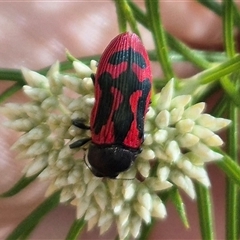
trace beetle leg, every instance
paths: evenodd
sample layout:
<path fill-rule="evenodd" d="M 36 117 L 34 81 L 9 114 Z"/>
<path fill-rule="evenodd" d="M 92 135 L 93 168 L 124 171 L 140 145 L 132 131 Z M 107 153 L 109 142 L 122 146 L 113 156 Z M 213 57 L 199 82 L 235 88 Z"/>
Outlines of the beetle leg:
<path fill-rule="evenodd" d="M 69 146 L 71 149 L 80 147 L 84 145 L 86 143 L 92 139 L 90 138 L 83 138 L 85 139 L 80 139 L 70 144 Z"/>
<path fill-rule="evenodd" d="M 81 119 L 79 118 L 75 119 L 73 119 L 72 122 L 73 125 L 81 129 L 89 130 L 90 128 L 90 126 L 85 125 Z"/>

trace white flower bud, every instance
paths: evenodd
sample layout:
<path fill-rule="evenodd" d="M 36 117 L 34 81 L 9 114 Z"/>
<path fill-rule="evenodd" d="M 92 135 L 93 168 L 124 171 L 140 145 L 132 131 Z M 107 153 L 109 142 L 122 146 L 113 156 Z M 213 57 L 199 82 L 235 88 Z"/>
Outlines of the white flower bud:
<path fill-rule="evenodd" d="M 135 203 L 134 206 L 134 208 L 136 212 L 147 224 L 151 222 L 151 215 L 149 211 L 150 210 L 148 210 L 144 207 L 138 203 Z"/>
<path fill-rule="evenodd" d="M 155 217 L 162 219 L 166 217 L 167 216 L 167 212 L 165 206 L 162 202 L 160 198 L 156 195 L 153 195 L 153 207 L 151 213 L 152 216 Z"/>
<path fill-rule="evenodd" d="M 168 177 L 170 172 L 170 168 L 167 166 L 163 166 L 159 165 L 157 171 L 157 175 L 159 180 L 162 182 L 166 181 Z"/>
<path fill-rule="evenodd" d="M 12 129 L 16 131 L 22 132 L 26 132 L 31 130 L 35 125 L 34 121 L 31 119 L 18 119 L 11 122 L 9 121 L 4 123 L 5 126 Z"/>
<path fill-rule="evenodd" d="M 175 162 L 179 159 L 181 155 L 181 151 L 179 147 L 177 142 L 176 141 L 172 141 L 168 143 L 165 150 L 166 155 L 169 157 L 170 162 Z"/>
<path fill-rule="evenodd" d="M 181 188 L 193 199 L 195 198 L 195 190 L 192 182 L 190 178 L 178 171 L 173 171 L 170 176 L 171 179 L 173 183 L 174 183 Z"/>
<path fill-rule="evenodd" d="M 119 215 L 119 214 L 121 211 L 124 204 L 122 199 L 119 197 L 115 197 L 117 198 L 113 198 L 112 201 L 112 207 L 114 214 Z"/>
<path fill-rule="evenodd" d="M 50 151 L 52 147 L 52 143 L 50 141 L 44 140 L 46 141 L 38 141 L 34 143 L 30 146 L 29 147 L 26 153 L 27 156 L 32 157 L 37 156 L 41 154 L 46 153 Z"/>
<path fill-rule="evenodd" d="M 58 107 L 58 101 L 55 96 L 50 96 L 52 97 L 49 97 L 44 100 L 43 101 L 41 105 L 41 108 L 45 110 L 45 111 L 49 111 L 54 109 L 54 108 Z"/>
<path fill-rule="evenodd" d="M 61 173 L 58 173 L 58 175 L 54 183 L 58 188 L 62 188 L 68 185 L 67 177 L 68 177 L 66 173 L 62 172 L 64 173 L 59 172 Z"/>
<path fill-rule="evenodd" d="M 167 162 L 169 161 L 169 158 L 163 150 L 159 148 L 156 148 L 154 151 L 156 155 L 156 156 L 160 161 L 163 160 Z"/>
<path fill-rule="evenodd" d="M 98 215 L 97 213 L 96 215 L 89 219 L 87 223 L 87 231 L 89 231 L 93 229 L 93 227 L 95 227 L 98 221 L 99 216 Z"/>
<path fill-rule="evenodd" d="M 184 108 L 189 102 L 190 104 L 191 99 L 192 99 L 191 95 L 179 95 L 181 96 L 177 96 L 172 99 L 171 104 L 171 109 L 178 108 L 176 109 L 180 108 Z"/>
<path fill-rule="evenodd" d="M 137 216 L 133 216 L 135 217 L 132 217 L 131 221 L 131 225 L 130 229 L 131 233 L 134 238 L 137 238 L 140 232 L 141 227 L 142 223 L 142 219 Z"/>
<path fill-rule="evenodd" d="M 77 184 L 79 185 L 75 185 L 73 189 L 73 191 L 76 196 L 76 198 L 80 198 L 78 199 L 83 198 L 81 197 L 85 194 L 86 188 L 85 190 L 85 185 L 81 184 Z"/>
<path fill-rule="evenodd" d="M 90 196 L 95 190 L 97 187 L 101 182 L 97 179 L 93 179 L 89 182 L 88 183 L 87 185 L 86 196 Z"/>
<path fill-rule="evenodd" d="M 150 106 L 146 114 L 146 119 L 149 120 L 154 119 L 155 118 L 155 114 L 156 114 L 154 109 L 151 107 Z"/>
<path fill-rule="evenodd" d="M 183 107 L 179 107 L 177 108 L 173 108 L 175 109 L 171 110 L 170 115 L 170 120 L 169 124 L 172 125 L 176 123 L 181 119 L 184 112 L 184 108 Z"/>
<path fill-rule="evenodd" d="M 151 168 L 149 163 L 148 161 L 144 161 L 143 163 L 143 161 L 137 165 L 137 168 L 141 175 L 145 178 L 147 178 L 149 176 L 150 168 Z"/>
<path fill-rule="evenodd" d="M 203 114 L 197 119 L 197 123 L 202 126 L 208 128 L 214 132 L 219 130 L 229 125 L 231 122 L 230 120 L 222 118 L 216 118 L 212 116 L 209 114 Z"/>
<path fill-rule="evenodd" d="M 219 160 L 223 157 L 220 153 L 215 152 L 208 147 L 204 144 L 200 142 L 190 148 L 192 152 L 201 158 L 203 162 L 208 162 L 212 161 Z"/>
<path fill-rule="evenodd" d="M 41 102 L 46 99 L 46 98 L 50 96 L 49 92 L 45 89 L 38 88 L 34 88 L 27 85 L 24 85 L 23 88 L 24 93 L 29 97 L 34 100 L 37 101 Z"/>
<path fill-rule="evenodd" d="M 139 203 L 148 210 L 151 211 L 152 207 L 152 200 L 151 195 L 147 192 L 143 190 L 141 192 L 141 189 L 138 193 L 137 198 Z"/>
<path fill-rule="evenodd" d="M 107 229 L 108 231 L 111 226 L 113 221 L 113 219 L 110 219 L 109 221 L 104 224 L 100 226 L 100 235 L 101 235 L 107 231 Z"/>
<path fill-rule="evenodd" d="M 214 133 L 210 130 L 204 127 L 197 125 L 196 124 L 193 128 L 192 133 L 198 137 L 202 139 L 208 138 L 214 135 Z"/>
<path fill-rule="evenodd" d="M 152 144 L 153 142 L 152 135 L 150 134 L 146 134 L 144 140 L 144 145 L 148 145 L 147 146 Z"/>
<path fill-rule="evenodd" d="M 170 182 L 167 181 L 161 182 L 156 178 L 150 177 L 148 178 L 144 181 L 147 186 L 154 191 L 161 191 L 169 188 L 173 186 L 172 185 Z"/>
<path fill-rule="evenodd" d="M 159 144 L 160 144 L 166 141 L 168 137 L 168 131 L 166 130 L 160 129 L 155 133 L 154 134 L 154 141 Z"/>
<path fill-rule="evenodd" d="M 111 212 L 107 211 L 102 211 L 99 218 L 98 223 L 98 225 L 99 227 L 105 225 L 107 222 L 112 221 L 113 221 L 113 216 Z"/>
<path fill-rule="evenodd" d="M 84 217 L 84 220 L 88 221 L 92 218 L 97 215 L 98 211 L 96 207 L 95 207 L 92 203 L 90 208 L 89 206 L 86 211 L 86 213 Z M 91 201 L 90 202 L 91 204 Z"/>
<path fill-rule="evenodd" d="M 92 70 L 86 65 L 80 61 L 74 61 L 73 64 L 73 66 L 75 70 L 80 78 L 88 77 L 92 74 Z"/>
<path fill-rule="evenodd" d="M 131 211 L 129 207 L 123 207 L 123 208 L 120 214 L 119 215 L 119 222 L 121 226 L 122 226 L 126 225 L 129 219 L 129 216 Z"/>
<path fill-rule="evenodd" d="M 21 105 L 13 103 L 7 103 L 3 106 L 5 107 L 0 107 L 0 113 L 1 113 L 6 117 L 9 119 L 13 120 L 17 120 L 21 118 L 25 118 L 26 116 L 26 115 L 23 111 Z"/>
<path fill-rule="evenodd" d="M 183 134 L 186 133 L 191 132 L 195 124 L 195 122 L 193 120 L 189 119 L 182 119 L 184 120 L 180 120 L 178 123 L 177 121 L 176 128 L 179 132 L 179 133 Z"/>
<path fill-rule="evenodd" d="M 73 194 L 72 190 L 73 189 L 66 187 L 62 189 L 60 197 L 60 202 L 63 203 L 68 201 L 72 198 L 74 197 Z"/>
<path fill-rule="evenodd" d="M 27 166 L 27 170 L 25 170 L 27 178 L 28 177 L 29 177 L 36 174 L 37 173 L 42 170 L 47 166 L 47 157 L 48 157 L 45 153 L 44 155 L 40 155 L 35 158 L 34 161 L 33 161 Z"/>
<path fill-rule="evenodd" d="M 135 194 L 135 186 L 134 184 L 130 184 L 130 185 L 122 189 L 122 194 L 123 192 L 124 199 L 128 200 L 132 199 L 132 198 Z"/>
<path fill-rule="evenodd" d="M 81 87 L 87 91 L 88 92 L 92 92 L 94 88 L 93 82 L 92 78 L 88 77 L 86 77 L 82 79 L 82 83 Z"/>
<path fill-rule="evenodd" d="M 170 113 L 166 110 L 162 110 L 156 117 L 155 121 L 156 125 L 160 128 L 165 128 L 169 125 L 170 117 Z"/>
<path fill-rule="evenodd" d="M 83 217 L 87 209 L 91 209 L 91 207 L 89 207 L 90 202 L 91 204 L 91 199 L 88 197 L 84 196 L 84 198 L 81 198 L 80 202 L 78 199 L 77 208 L 77 219 L 79 219 Z"/>
<path fill-rule="evenodd" d="M 148 148 L 144 148 L 141 153 L 140 155 L 142 159 L 143 158 L 145 160 L 151 160 L 155 158 L 155 154 L 154 151 Z"/>
<path fill-rule="evenodd" d="M 217 146 L 221 146 L 223 143 L 222 139 L 217 135 L 215 134 L 207 138 L 203 139 L 203 142 L 207 145 L 212 147 Z"/>
<path fill-rule="evenodd" d="M 161 91 L 159 98 L 157 102 L 157 108 L 158 110 L 162 110 L 169 109 L 173 95 L 173 87 L 174 81 L 173 79 L 169 81 Z"/>
<path fill-rule="evenodd" d="M 188 118 L 194 120 L 196 120 L 200 115 L 203 111 L 205 107 L 205 103 L 203 102 L 199 102 L 201 103 L 198 103 L 189 107 L 185 110 L 183 114 L 184 118 Z"/>
<path fill-rule="evenodd" d="M 95 74 L 97 70 L 97 68 L 98 62 L 94 60 L 91 60 L 90 63 L 90 67 L 93 73 Z"/>
<path fill-rule="evenodd" d="M 28 84 L 29 86 L 37 88 L 45 88 L 49 87 L 49 83 L 47 78 L 44 76 L 38 73 L 25 68 L 21 68 L 24 78 Z"/>
<path fill-rule="evenodd" d="M 95 199 L 101 210 L 104 211 L 108 203 L 108 195 L 107 197 L 105 189 L 102 185 L 101 187 L 97 187 L 95 191 L 93 193 Z"/>
<path fill-rule="evenodd" d="M 177 138 L 176 139 L 179 144 L 180 147 L 184 148 L 188 148 L 198 143 L 199 142 L 199 138 L 196 136 L 190 133 L 185 133 L 185 134 L 177 136 Z"/>

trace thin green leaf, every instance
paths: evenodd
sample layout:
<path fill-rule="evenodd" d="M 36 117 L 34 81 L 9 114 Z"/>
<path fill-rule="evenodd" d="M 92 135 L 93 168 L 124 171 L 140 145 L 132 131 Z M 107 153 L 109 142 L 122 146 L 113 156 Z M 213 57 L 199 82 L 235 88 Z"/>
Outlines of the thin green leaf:
<path fill-rule="evenodd" d="M 200 3 L 211 10 L 212 11 L 218 15 L 221 16 L 223 15 L 223 11 L 222 4 L 216 1 L 212 0 L 196 0 Z M 238 9 L 236 5 L 237 4 L 233 4 L 234 16 L 234 25 L 239 28 L 240 16 Z"/>
<path fill-rule="evenodd" d="M 170 198 L 174 205 L 183 223 L 186 228 L 189 228 L 189 224 L 185 208 L 185 205 L 179 192 L 177 188 L 172 191 L 171 190 Z"/>
<path fill-rule="evenodd" d="M 233 57 L 235 54 L 234 36 L 233 19 L 234 12 L 233 11 L 233 4 L 232 0 L 224 0 L 223 5 L 223 10 L 224 8 L 223 15 L 223 25 L 224 29 L 223 29 L 225 48 L 226 52 L 228 57 Z"/>
<path fill-rule="evenodd" d="M 5 80 L 16 81 L 23 85 L 25 82 L 24 78 L 23 77 L 22 73 L 20 69 L 10 69 L 0 68 L 0 80 Z"/>
<path fill-rule="evenodd" d="M 147 18 L 149 22 L 149 24 L 153 37 L 155 44 L 157 56 L 162 68 L 165 78 L 169 80 L 175 77 L 174 76 L 174 75 L 169 56 L 167 42 L 161 20 L 160 21 L 159 1 L 145 0 L 145 3 L 147 11 Z"/>
<path fill-rule="evenodd" d="M 60 195 L 61 191 L 57 191 L 50 196 L 42 203 L 26 218 L 21 222 L 7 238 L 7 240 L 12 240 L 23 239 L 24 236 L 29 236 L 29 235 L 34 229 L 40 221 L 45 215 L 59 205 Z"/>
<path fill-rule="evenodd" d="M 202 239 L 207 240 L 212 240 L 214 239 L 214 235 L 213 220 L 212 211 L 211 206 L 212 208 L 212 203 L 211 196 L 209 188 L 207 188 L 204 186 L 196 182 L 195 187 L 197 195 L 197 201 L 199 218 L 201 234 L 202 235 Z"/>
<path fill-rule="evenodd" d="M 40 172 L 36 173 L 36 174 L 29 177 L 26 177 L 26 175 L 23 175 L 19 180 L 12 188 L 5 192 L 1 194 L 0 193 L 0 197 L 4 198 L 13 196 L 15 195 L 25 188 L 31 183 L 35 180 L 42 171 L 42 169 Z"/>
<path fill-rule="evenodd" d="M 149 224 L 143 223 L 141 228 L 141 232 L 139 236 L 138 237 L 139 240 L 145 240 L 149 239 L 149 236 L 152 230 L 156 223 L 156 220 L 152 218 L 151 223 Z"/>
<path fill-rule="evenodd" d="M 76 240 L 83 229 L 86 223 L 83 218 L 81 219 L 76 219 L 73 223 L 67 235 L 66 240 Z"/>
<path fill-rule="evenodd" d="M 128 0 L 128 3 L 133 13 L 136 20 L 145 27 L 149 29 L 149 20 L 148 22 L 147 17 L 145 13 L 134 3 L 130 0 Z"/>
<path fill-rule="evenodd" d="M 240 166 L 228 155 L 223 151 L 219 149 L 213 147 L 214 151 L 218 152 L 223 155 L 223 159 L 217 162 L 216 162 L 218 167 L 233 181 L 240 187 Z"/>
<path fill-rule="evenodd" d="M 4 91 L 0 96 L 0 103 L 4 102 L 6 100 L 22 88 L 23 84 L 18 82 L 16 83 Z"/>
<path fill-rule="evenodd" d="M 211 10 L 217 14 L 217 15 L 222 16 L 222 6 L 219 2 L 212 0 L 196 0 L 200 3 Z"/>
<path fill-rule="evenodd" d="M 239 218 L 238 220 L 239 215 L 238 211 L 239 204 L 238 206 L 239 196 L 239 187 L 234 183 L 232 179 L 227 178 L 226 181 L 226 239 L 228 239 L 237 240 L 238 238 Z M 229 153 L 229 154 L 237 164 L 238 158 L 238 110 L 231 102 L 230 105 L 229 111 L 230 115 L 229 118 L 231 119 L 232 123 L 230 126 L 228 130 L 228 139 L 227 146 Z"/>
<path fill-rule="evenodd" d="M 124 15 L 123 17 L 126 19 L 130 26 L 132 31 L 136 33 L 139 37 L 140 35 L 140 33 L 137 26 L 137 22 L 129 5 L 128 6 L 128 2 L 125 0 L 120 0 L 122 1 L 116 0 L 114 0 L 117 8 L 120 13 Z M 120 23 L 121 24 L 122 20 Z"/>
<path fill-rule="evenodd" d="M 114 0 L 116 8 L 118 20 L 119 31 L 122 32 L 126 32 L 127 28 L 127 23 L 126 19 L 124 15 L 124 12 L 121 6 L 121 3 L 120 2 L 122 1 Z"/>
<path fill-rule="evenodd" d="M 183 57 L 202 69 L 206 69 L 212 65 L 206 60 L 206 56 L 202 54 L 202 52 L 193 50 L 183 43 L 175 38 L 171 35 L 169 33 L 165 32 L 166 36 L 167 37 L 169 46 L 177 52 L 181 54 Z M 135 4 L 132 1 L 128 0 L 130 6 L 136 19 L 144 26 L 150 30 L 150 26 L 149 21 L 145 13 Z M 171 59 L 172 61 L 172 56 Z"/>
<path fill-rule="evenodd" d="M 186 45 L 175 38 L 168 33 L 166 34 L 168 41 L 169 45 L 176 51 L 180 53 L 187 59 L 192 63 L 202 69 L 206 69 L 210 67 L 211 65 L 211 63 L 210 63 L 199 54 L 198 53 L 197 51 L 194 51 L 188 47 Z"/>

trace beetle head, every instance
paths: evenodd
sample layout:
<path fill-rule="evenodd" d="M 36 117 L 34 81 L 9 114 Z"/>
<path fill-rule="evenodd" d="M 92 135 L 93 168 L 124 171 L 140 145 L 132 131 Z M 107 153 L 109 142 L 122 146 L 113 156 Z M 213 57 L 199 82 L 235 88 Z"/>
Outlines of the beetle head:
<path fill-rule="evenodd" d="M 87 154 L 88 161 L 91 167 L 90 168 L 94 175 L 98 177 L 104 177 L 115 178 L 117 177 L 119 173 L 123 172 L 130 168 L 136 157 L 140 152 L 141 151 L 137 149 L 130 149 L 120 145 L 113 145 L 101 146 L 91 143 L 89 148 L 88 155 Z"/>

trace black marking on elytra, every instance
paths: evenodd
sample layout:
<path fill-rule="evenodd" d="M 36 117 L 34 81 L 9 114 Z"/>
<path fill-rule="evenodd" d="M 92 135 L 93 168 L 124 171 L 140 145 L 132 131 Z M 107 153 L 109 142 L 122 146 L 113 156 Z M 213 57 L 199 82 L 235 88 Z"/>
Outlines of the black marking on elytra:
<path fill-rule="evenodd" d="M 117 78 L 113 79 L 110 73 L 104 72 L 99 76 L 98 81 L 99 86 L 102 92 L 101 94 L 94 124 L 93 124 L 92 128 L 95 134 L 99 134 L 102 128 L 107 122 L 113 109 L 112 110 L 113 105 L 114 97 L 111 91 L 112 86 L 122 93 L 122 100 L 118 108 L 114 112 L 112 117 L 112 121 L 114 125 L 114 135 L 116 144 L 120 144 L 123 142 L 127 135 L 134 119 L 134 114 L 131 109 L 130 102 L 130 98 L 132 94 L 138 90 L 142 90 L 142 96 L 138 99 L 137 122 L 137 126 L 139 133 L 139 138 L 143 138 L 144 113 L 145 115 L 146 100 L 150 90 L 151 86 L 150 79 L 145 79 L 144 81 L 140 82 L 137 75 L 132 69 L 133 62 L 142 68 L 146 68 L 146 64 L 144 59 L 140 53 L 136 52 L 131 48 L 130 49 L 117 52 L 112 54 L 109 59 L 109 63 L 116 65 L 126 61 L 128 62 L 128 66 L 125 72 L 121 72 Z"/>
<path fill-rule="evenodd" d="M 108 61 L 108 63 L 115 65 L 117 65 L 123 62 L 127 62 L 130 64 L 136 63 L 139 67 L 143 69 L 146 68 L 146 64 L 145 60 L 141 54 L 141 53 L 134 51 L 134 49 L 130 48 L 126 50 L 123 50 L 113 53 L 110 57 Z"/>

